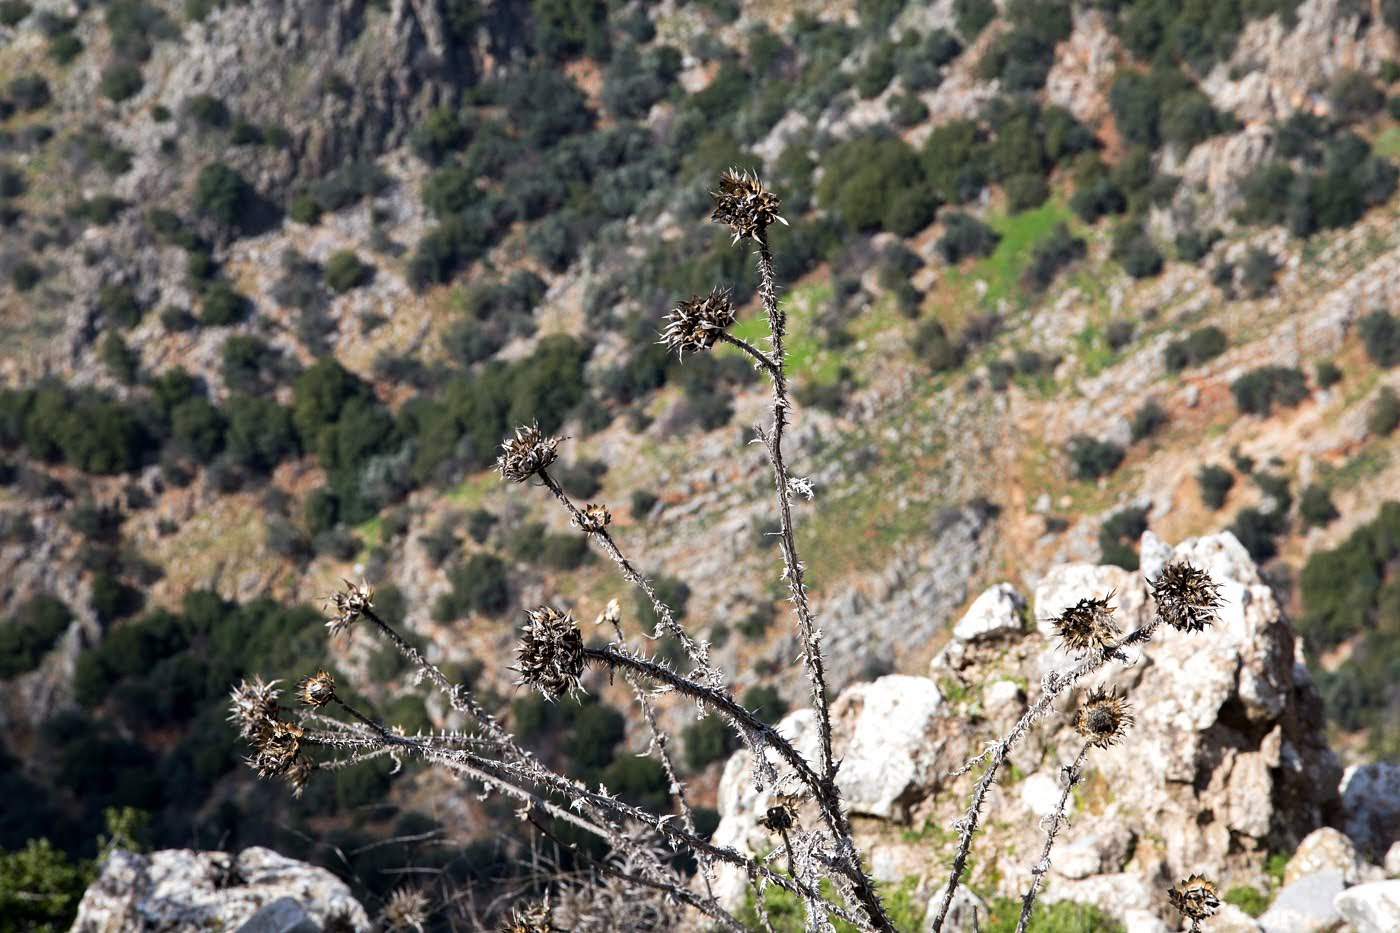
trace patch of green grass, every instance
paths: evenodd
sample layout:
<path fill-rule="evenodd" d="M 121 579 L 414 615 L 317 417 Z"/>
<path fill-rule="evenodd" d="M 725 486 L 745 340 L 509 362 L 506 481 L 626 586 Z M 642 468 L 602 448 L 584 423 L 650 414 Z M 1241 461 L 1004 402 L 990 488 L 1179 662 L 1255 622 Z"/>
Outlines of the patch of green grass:
<path fill-rule="evenodd" d="M 455 505 L 473 507 L 481 504 L 490 490 L 496 487 L 499 482 L 499 476 L 493 471 L 484 471 L 466 479 L 447 494 L 447 499 Z"/>
<path fill-rule="evenodd" d="M 1373 142 L 1372 146 L 1374 153 L 1393 160 L 1400 160 L 1400 126 L 1388 128 L 1379 134 Z"/>
<path fill-rule="evenodd" d="M 1107 914 L 1095 907 L 1071 902 L 1047 903 L 1037 901 L 1028 928 L 1031 933 L 1121 933 L 1125 928 Z M 987 900 L 987 914 L 980 924 L 981 933 L 1013 933 L 1017 927 L 1023 904 L 1019 898 L 996 897 Z"/>
<path fill-rule="evenodd" d="M 789 318 L 785 346 L 787 372 L 792 378 L 817 384 L 826 384 L 835 380 L 843 362 L 849 362 L 846 356 L 825 346 L 813 321 L 820 309 L 831 300 L 832 290 L 827 283 L 812 283 L 794 289 L 783 297 L 782 306 Z M 736 322 L 730 329 L 731 334 L 766 352 L 769 348 L 767 319 L 761 312 Z M 715 351 L 721 353 L 743 355 L 739 348 L 720 344 Z"/>
<path fill-rule="evenodd" d="M 967 271 L 949 270 L 949 281 L 964 283 L 969 287 L 978 280 L 986 282 L 986 289 L 980 300 L 981 307 L 989 309 L 997 308 L 1003 299 L 1013 305 L 1023 304 L 1029 299 L 1020 287 L 1020 280 L 1035 244 L 1049 235 L 1057 223 L 1064 222 L 1074 227 L 1072 212 L 1063 198 L 1055 197 L 1038 208 L 1013 215 L 993 215 L 986 221 L 1001 237 L 992 255 L 975 263 Z"/>
<path fill-rule="evenodd" d="M 1266 911 L 1270 903 L 1271 899 L 1267 893 L 1261 891 L 1251 886 L 1241 885 L 1232 887 L 1225 893 L 1223 900 L 1227 903 L 1238 907 L 1251 917 L 1258 917 Z"/>

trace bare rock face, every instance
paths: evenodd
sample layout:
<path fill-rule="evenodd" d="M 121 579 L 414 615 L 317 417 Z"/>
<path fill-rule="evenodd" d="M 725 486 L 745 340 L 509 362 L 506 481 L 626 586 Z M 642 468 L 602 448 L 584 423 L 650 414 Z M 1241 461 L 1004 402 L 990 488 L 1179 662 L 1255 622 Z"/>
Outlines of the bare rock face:
<path fill-rule="evenodd" d="M 1119 746 L 1090 751 L 1082 785 L 1071 795 L 1070 826 L 1060 834 L 1043 897 L 1094 904 L 1121 919 L 1129 909 L 1166 915 L 1165 890 L 1174 881 L 1199 871 L 1224 886 L 1255 883 L 1267 852 L 1292 850 L 1317 827 L 1340 821 L 1340 766 L 1326 743 L 1321 701 L 1298 656 L 1297 638 L 1243 547 L 1228 533 L 1184 542 L 1170 554 L 1212 574 L 1224 600 L 1218 624 L 1199 634 L 1160 630 L 1129 666 L 1111 665 L 1066 694 L 1013 752 L 988 802 L 982 834 L 974 846 L 973 886 L 1012 896 L 1023 892 L 1043 839 L 1039 821 L 1058 801 L 1062 771 L 1084 744 L 1072 727 L 1072 714 L 1089 689 L 1112 686 L 1125 693 L 1137 721 Z M 833 706 L 833 741 L 843 763 L 837 778 L 852 814 L 880 818 L 858 822 L 877 873 L 884 877 L 920 876 L 930 897 L 941 884 L 957 836 L 945 828 L 962 814 L 977 773 L 956 779 L 948 775 L 1010 728 L 1039 693 L 1045 674 L 1071 665 L 1048 620 L 1086 597 L 1111 598 L 1124 633 L 1149 621 L 1154 608 L 1143 576 L 1115 568 L 1079 564 L 1056 567 L 1039 583 L 1033 605 L 1034 630 L 1022 629 L 1014 590 L 1001 584 L 979 598 L 930 667 L 929 678 L 891 676 L 844 691 Z M 718 842 L 763 853 L 773 842 L 757 822 L 771 805 L 773 789 L 753 791 L 751 754 L 745 750 L 731 758 L 720 785 Z M 782 727 L 805 753 L 816 750 L 815 717 L 803 710 L 787 717 Z M 890 833 L 889 821 L 908 828 Z M 1160 570 L 1165 552 L 1151 562 Z"/>
<path fill-rule="evenodd" d="M 102 863 L 99 875 L 85 893 L 73 928 L 74 933 L 120 933 L 132 930 L 251 929 L 264 930 L 336 929 L 370 930 L 369 917 L 345 884 L 328 871 L 280 855 L 263 847 L 251 847 L 238 854 L 167 849 L 146 855 L 117 850 Z"/>

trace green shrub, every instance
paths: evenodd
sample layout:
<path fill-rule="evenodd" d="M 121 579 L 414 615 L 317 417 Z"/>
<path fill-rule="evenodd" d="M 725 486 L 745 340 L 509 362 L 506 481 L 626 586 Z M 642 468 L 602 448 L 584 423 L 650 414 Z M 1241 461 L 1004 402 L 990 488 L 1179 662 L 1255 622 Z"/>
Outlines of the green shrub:
<path fill-rule="evenodd" d="M 1315 379 L 1320 388 L 1329 388 L 1342 380 L 1343 376 L 1342 372 L 1335 362 L 1328 360 L 1322 360 L 1317 362 L 1315 369 Z"/>
<path fill-rule="evenodd" d="M 46 839 L 30 839 L 20 851 L 0 852 L 0 915 L 5 917 L 7 925 L 16 930 L 59 930 L 68 928 L 76 916 L 79 903 L 93 876 L 92 866 L 84 863 L 73 863 L 65 853 L 57 849 Z"/>
<path fill-rule="evenodd" d="M 0 679 L 9 679 L 35 669 L 42 658 L 53 647 L 72 621 L 72 613 L 62 601 L 51 595 L 42 594 L 32 598 L 18 608 L 11 617 L 0 626 Z"/>
<path fill-rule="evenodd" d="M 956 26 L 962 37 L 969 42 L 977 38 L 986 27 L 996 18 L 997 8 L 993 0 L 953 0 L 953 13 Z"/>
<path fill-rule="evenodd" d="M 1304 488 L 1299 501 L 1299 515 L 1302 520 L 1302 526 L 1304 530 L 1314 527 L 1324 527 L 1340 516 L 1326 488 L 1314 484 Z"/>
<path fill-rule="evenodd" d="M 950 264 L 956 264 L 969 257 L 984 257 L 992 254 L 1001 236 L 985 224 L 968 214 L 955 211 L 944 215 L 943 220 L 945 231 L 937 242 L 936 247 L 943 259 Z"/>
<path fill-rule="evenodd" d="M 938 204 L 937 196 L 930 190 L 917 154 L 902 140 L 862 138 L 834 146 L 823 158 L 826 169 L 817 196 L 845 225 L 858 230 L 883 229 L 905 236 L 915 233 L 932 221 Z"/>
<path fill-rule="evenodd" d="M 1123 448 L 1110 441 L 1101 440 L 1085 435 L 1077 435 L 1069 440 L 1068 452 L 1077 479 L 1090 480 L 1102 478 L 1117 469 L 1124 456 Z"/>
<path fill-rule="evenodd" d="M 228 420 L 225 442 L 229 455 L 235 463 L 260 473 L 268 473 L 280 462 L 299 453 L 300 449 L 291 411 L 268 398 L 239 395 L 233 395 L 225 402 L 223 410 Z"/>
<path fill-rule="evenodd" d="M 102 71 L 99 82 L 99 92 L 113 102 L 120 102 L 128 99 L 140 91 L 144 83 L 140 69 L 131 63 L 118 62 L 109 66 Z"/>
<path fill-rule="evenodd" d="M 1333 114 L 1340 122 L 1349 123 L 1364 120 L 1380 110 L 1385 101 L 1384 93 L 1376 86 L 1372 77 L 1364 72 L 1351 69 L 1343 69 L 1336 74 L 1329 88 L 1328 95 L 1331 101 Z"/>
<path fill-rule="evenodd" d="M 878 96 L 886 89 L 896 73 L 896 49 L 895 44 L 887 40 L 872 48 L 863 67 L 856 75 L 855 88 L 860 97 L 868 99 Z"/>
<path fill-rule="evenodd" d="M 1294 367 L 1264 366 L 1251 371 L 1237 378 L 1230 387 L 1240 413 L 1266 415 L 1271 414 L 1275 404 L 1287 407 L 1295 406 L 1307 397 L 1308 391 L 1303 373 Z"/>
<path fill-rule="evenodd" d="M 139 363 L 139 356 L 135 351 L 131 350 L 116 332 L 108 332 L 99 345 L 98 356 L 113 378 L 124 385 L 130 385 L 135 382 Z"/>
<path fill-rule="evenodd" d="M 1222 507 L 1235 481 L 1233 475 L 1228 470 L 1213 464 L 1202 465 L 1196 474 L 1202 500 L 1208 507 L 1217 510 Z"/>
<path fill-rule="evenodd" d="M 700 771 L 712 762 L 728 757 L 739 745 L 738 738 L 720 717 L 711 715 L 683 727 L 681 734 L 684 751 L 684 762 L 687 769 L 692 772 Z"/>
<path fill-rule="evenodd" d="M 206 288 L 201 299 L 200 322 L 206 326 L 226 326 L 238 323 L 245 319 L 252 310 L 252 305 L 248 298 L 223 281 L 216 281 Z"/>
<path fill-rule="evenodd" d="M 115 326 L 125 328 L 133 327 L 141 320 L 144 310 L 138 302 L 134 292 L 129 286 L 121 284 L 109 284 L 100 288 L 97 298 L 97 305 L 105 320 Z"/>
<path fill-rule="evenodd" d="M 1384 385 L 1376 394 L 1368 410 L 1366 420 L 1367 431 L 1377 436 L 1384 437 L 1390 435 L 1400 423 L 1400 401 L 1394 389 Z"/>
<path fill-rule="evenodd" d="M 33 111 L 45 107 L 51 99 L 51 93 L 48 82 L 41 76 L 34 73 L 12 77 L 7 86 L 9 99 L 16 108 L 22 111 Z"/>
<path fill-rule="evenodd" d="M 448 618 L 458 618 L 470 611 L 497 617 L 509 608 L 510 596 L 506 565 L 500 558 L 489 554 L 478 553 L 472 555 L 463 563 L 452 569 L 448 575 L 453 590 L 441 598 L 449 600 L 450 613 Z"/>
<path fill-rule="evenodd" d="M 1384 309 L 1375 309 L 1359 321 L 1359 330 L 1366 353 L 1373 362 L 1382 367 L 1390 367 L 1400 363 L 1400 320 Z"/>
<path fill-rule="evenodd" d="M 1135 412 L 1131 422 L 1131 436 L 1134 443 L 1139 442 L 1151 436 L 1167 424 L 1169 420 L 1166 413 L 1155 400 L 1149 400 Z"/>
<path fill-rule="evenodd" d="M 245 218 L 255 199 L 254 191 L 238 172 L 223 163 L 214 163 L 203 168 L 197 176 L 194 193 L 194 206 L 199 213 L 216 221 L 227 228 L 237 228 Z"/>
<path fill-rule="evenodd" d="M 49 58 L 61 66 L 68 65 L 80 55 L 84 49 L 83 43 L 77 36 L 70 32 L 64 32 L 53 37 L 49 42 L 46 53 Z"/>
<path fill-rule="evenodd" d="M 1265 512 L 1255 508 L 1245 508 L 1239 513 L 1229 529 L 1239 540 L 1254 560 L 1263 562 L 1277 554 L 1277 538 L 1285 529 L 1285 519 L 1280 511 Z"/>
<path fill-rule="evenodd" d="M 1200 365 L 1220 355 L 1227 348 L 1228 340 L 1222 329 L 1212 325 L 1197 329 L 1183 339 L 1170 342 L 1164 352 L 1164 362 L 1168 372 L 1178 372 L 1192 366 Z"/>
<path fill-rule="evenodd" d="M 1249 298 L 1258 298 L 1272 291 L 1279 266 L 1278 260 L 1265 249 L 1252 245 L 1247 251 L 1241 267 L 1241 284 Z"/>
<path fill-rule="evenodd" d="M 632 492 L 629 505 L 630 512 L 634 520 L 641 520 L 648 516 L 655 505 L 659 500 L 655 494 L 643 489 L 639 489 Z"/>
<path fill-rule="evenodd" d="M 1034 291 L 1042 291 L 1049 287 L 1062 269 L 1087 255 L 1087 242 L 1082 238 L 1073 236 L 1065 223 L 1058 223 L 1048 236 L 1037 242 L 1032 249 L 1030 259 L 1021 278 L 1022 286 Z"/>
<path fill-rule="evenodd" d="M 343 250 L 335 253 L 328 259 L 325 269 L 325 281 L 327 286 L 338 295 L 367 283 L 373 277 L 373 267 L 362 262 L 352 250 Z"/>
<path fill-rule="evenodd" d="M 1117 511 L 1104 521 L 1100 529 L 1098 538 L 1101 551 L 1100 563 L 1115 565 L 1134 572 L 1139 568 L 1139 558 L 1135 547 L 1148 526 L 1146 508 L 1132 507 Z"/>
<path fill-rule="evenodd" d="M 13 27 L 30 15 L 33 9 L 31 5 L 23 0 L 1 0 L 0 5 L 0 26 Z"/>
<path fill-rule="evenodd" d="M 35 287 L 42 278 L 42 272 L 36 264 L 26 260 L 22 260 L 14 265 L 11 269 L 11 281 L 16 291 L 23 293 L 28 291 Z"/>
<path fill-rule="evenodd" d="M 979 127 L 973 120 L 953 119 L 936 126 L 929 135 L 920 153 L 920 157 L 928 182 L 940 199 L 948 203 L 965 203 L 977 196 L 986 183 L 986 143 Z"/>
<path fill-rule="evenodd" d="M 943 325 L 935 319 L 930 319 L 920 324 L 911 342 L 911 347 L 916 357 L 935 372 L 942 372 L 957 368 L 964 360 L 965 350 L 961 345 L 949 338 Z"/>
<path fill-rule="evenodd" d="M 1140 225 L 1133 223 L 1124 223 L 1115 234 L 1111 253 L 1111 257 L 1120 263 L 1128 274 L 1134 278 L 1146 278 L 1158 275 L 1163 267 L 1164 259 L 1151 237 Z"/>
<path fill-rule="evenodd" d="M 208 93 L 200 93 L 184 101 L 184 110 L 187 116 L 201 126 L 209 129 L 226 127 L 230 120 L 229 110 L 222 100 Z"/>

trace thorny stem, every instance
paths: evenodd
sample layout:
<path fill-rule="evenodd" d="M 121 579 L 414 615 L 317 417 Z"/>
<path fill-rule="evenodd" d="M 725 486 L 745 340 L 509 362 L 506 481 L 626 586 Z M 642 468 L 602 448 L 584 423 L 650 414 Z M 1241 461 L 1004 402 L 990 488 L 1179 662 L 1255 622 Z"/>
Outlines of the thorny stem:
<path fill-rule="evenodd" d="M 835 780 L 838 764 L 834 756 L 828 694 L 821 651 L 821 635 L 808 602 L 804 579 L 805 569 L 798 556 L 792 520 L 790 479 L 781 446 L 790 406 L 785 370 L 786 317 L 778 302 L 774 258 L 764 229 L 753 235 L 757 248 L 756 261 L 760 278 L 759 295 L 768 320 L 772 367 L 768 368 L 773 385 L 772 422 L 769 432 L 758 431 L 772 466 L 779 507 L 780 527 L 778 535 L 784 562 L 784 572 L 796 613 L 804 663 L 818 726 L 821 779 L 811 784 L 845 857 L 842 873 L 851 881 L 855 895 L 877 930 L 893 930 L 870 879 L 853 853 L 852 832 L 840 802 L 840 793 Z"/>
<path fill-rule="evenodd" d="M 741 338 L 736 337 L 726 331 L 721 331 L 718 335 L 719 339 L 740 349 L 754 359 L 761 368 L 768 372 L 770 376 L 776 379 L 782 378 L 781 368 L 774 360 L 760 350 Z"/>
<path fill-rule="evenodd" d="M 940 933 L 963 873 L 985 799 L 998 771 L 1012 748 L 1027 732 L 1032 724 L 1048 711 L 1055 699 L 1076 682 L 1113 660 L 1127 664 L 1128 660 L 1122 648 L 1148 641 L 1160 622 L 1155 615 L 1146 624 L 1125 636 L 1117 642 L 1087 656 L 1066 672 L 1051 672 L 1044 678 L 1041 695 L 1006 735 L 966 765 L 957 774 L 965 773 L 976 761 L 988 759 L 987 768 L 975 786 L 966 817 L 961 822 L 960 842 L 938 913 L 932 923 L 932 933 Z"/>
<path fill-rule="evenodd" d="M 650 581 L 640 574 L 623 554 L 606 528 L 589 527 L 583 513 L 546 469 L 541 469 L 537 474 L 545 485 L 566 508 L 575 522 L 589 537 L 593 537 L 619 567 L 624 579 L 640 588 L 650 601 L 659 618 L 658 627 L 651 637 L 659 638 L 664 631 L 676 637 L 697 667 L 697 673 L 705 682 L 718 683 L 717 675 L 709 665 L 708 646 L 695 642 L 676 620 L 672 611 L 659 597 Z"/>
<path fill-rule="evenodd" d="M 1085 743 L 1072 765 L 1063 769 L 1064 781 L 1062 792 L 1046 832 L 1046 841 L 1039 861 L 1032 871 L 1032 882 L 1023 899 L 1022 909 L 1016 933 L 1026 933 L 1039 887 L 1050 867 L 1050 854 L 1060 827 L 1064 821 L 1068 799 L 1073 788 L 1080 781 L 1082 768 L 1092 743 Z"/>

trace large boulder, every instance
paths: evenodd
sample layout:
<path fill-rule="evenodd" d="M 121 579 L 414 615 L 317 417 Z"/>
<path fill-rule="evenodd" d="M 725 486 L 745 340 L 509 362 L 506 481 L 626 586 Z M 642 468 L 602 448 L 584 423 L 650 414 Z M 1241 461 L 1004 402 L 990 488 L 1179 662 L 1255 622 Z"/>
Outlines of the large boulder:
<path fill-rule="evenodd" d="M 1400 928 L 1400 881 L 1390 880 L 1357 885 L 1336 896 L 1335 906 L 1344 919 L 1351 925 L 1356 933 L 1392 933 Z"/>
<path fill-rule="evenodd" d="M 1112 686 L 1124 692 L 1137 720 L 1121 745 L 1090 751 L 1081 784 L 1069 798 L 1070 824 L 1061 830 L 1042 894 L 1046 901 L 1071 900 L 1095 904 L 1122 920 L 1130 909 L 1169 917 L 1164 893 L 1170 882 L 1200 872 L 1222 886 L 1258 885 L 1268 852 L 1293 849 L 1318 827 L 1340 821 L 1339 764 L 1327 745 L 1320 698 L 1300 659 L 1298 640 L 1244 548 L 1228 533 L 1182 543 L 1170 555 L 1210 572 L 1224 599 L 1218 624 L 1196 635 L 1165 628 L 1134 652 L 1132 665 L 1111 664 L 1064 694 L 1016 747 L 988 797 L 970 879 L 980 889 L 1015 897 L 1024 891 L 1043 840 L 1042 818 L 1058 804 L 1063 771 L 1084 744 L 1072 727 L 1073 713 L 1089 689 Z M 1033 604 L 1034 629 L 1020 630 L 1015 591 L 1001 584 L 978 599 L 923 677 L 892 676 L 844 691 L 833 705 L 834 746 L 843 763 L 837 778 L 852 814 L 880 818 L 856 822 L 880 878 L 918 877 L 930 897 L 941 886 L 957 836 L 946 827 L 963 814 L 977 773 L 954 778 L 953 771 L 1009 729 L 1039 695 L 1046 674 L 1072 665 L 1049 620 L 1083 597 L 1110 597 L 1124 633 L 1149 622 L 1154 608 L 1143 576 L 1117 568 L 1082 564 L 1053 568 L 1039 583 Z M 774 839 L 758 823 L 774 800 L 771 780 L 756 792 L 752 754 L 741 750 L 729 762 L 720 786 L 717 842 L 755 852 L 771 851 Z M 788 716 L 782 727 L 808 756 L 816 750 L 815 716 L 805 711 Z M 891 821 L 904 825 L 899 834 L 880 829 Z M 735 879 L 734 897 L 743 898 L 742 879 Z"/>
<path fill-rule="evenodd" d="M 237 854 L 168 849 L 144 855 L 117 849 L 101 863 L 98 877 L 85 892 L 73 928 L 74 933 L 121 933 L 132 930 L 255 930 L 264 933 L 329 929 L 370 930 L 369 918 L 346 884 L 328 871 L 284 856 L 265 848 L 251 847 Z"/>

